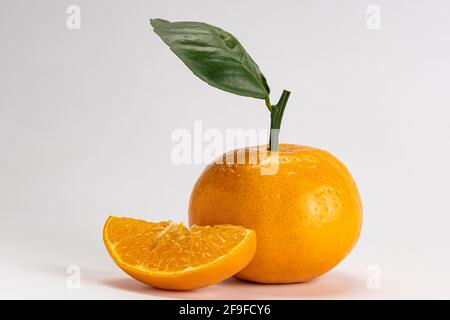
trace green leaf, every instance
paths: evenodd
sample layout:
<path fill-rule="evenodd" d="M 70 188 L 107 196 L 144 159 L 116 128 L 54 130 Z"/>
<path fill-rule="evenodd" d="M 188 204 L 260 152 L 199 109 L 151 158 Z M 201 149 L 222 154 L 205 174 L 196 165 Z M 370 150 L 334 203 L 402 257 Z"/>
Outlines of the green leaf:
<path fill-rule="evenodd" d="M 151 24 L 158 35 L 195 75 L 210 85 L 225 91 L 239 95 L 263 99 L 269 97 L 270 89 L 264 76 L 257 65 L 234 36 L 227 32 L 217 27 L 199 22 L 171 22 L 160 19 L 151 19 Z"/>

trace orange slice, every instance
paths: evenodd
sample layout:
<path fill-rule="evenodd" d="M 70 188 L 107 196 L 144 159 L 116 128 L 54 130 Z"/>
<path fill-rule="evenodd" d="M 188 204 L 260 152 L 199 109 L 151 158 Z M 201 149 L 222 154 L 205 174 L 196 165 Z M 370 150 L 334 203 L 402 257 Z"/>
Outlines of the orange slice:
<path fill-rule="evenodd" d="M 170 221 L 156 222 L 150 222 L 129 218 L 109 217 L 104 226 L 103 237 L 105 245 L 110 255 L 118 266 L 130 276 L 146 284 L 159 288 L 175 290 L 189 290 L 207 286 L 221 281 L 235 274 L 244 268 L 253 258 L 256 248 L 256 235 L 254 231 L 240 226 L 228 225 L 202 226 L 194 225 L 189 229 L 181 223 L 177 224 Z"/>

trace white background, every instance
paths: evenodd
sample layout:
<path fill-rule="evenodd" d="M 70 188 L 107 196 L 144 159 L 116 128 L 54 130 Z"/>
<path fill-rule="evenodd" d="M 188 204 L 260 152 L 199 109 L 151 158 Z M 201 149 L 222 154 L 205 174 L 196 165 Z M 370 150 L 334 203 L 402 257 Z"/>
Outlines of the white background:
<path fill-rule="evenodd" d="M 333 298 L 450 298 L 449 211 L 450 148 L 449 137 L 450 3 L 444 0 L 250 1 L 171 1 L 165 0 L 137 1 L 0 1 L 0 298 L 249 298 Z M 262 101 L 232 95 L 210 87 L 194 77 L 150 29 L 149 17 L 159 17 L 171 20 L 198 20 L 221 26 L 239 39 L 257 62 L 268 79 L 275 101 L 284 88 L 292 90 L 281 133 L 281 141 L 318 147 L 330 151 L 346 164 L 359 186 L 364 206 L 364 224 L 361 239 L 351 255 L 330 273 L 311 283 L 288 285 L 255 285 L 232 279 L 207 289 L 178 293 L 152 289 L 130 279 L 115 266 L 104 249 L 101 238 L 102 225 L 109 214 L 156 220 L 186 220 L 190 191 L 204 165 L 174 165 L 171 161 L 171 133 L 178 128 L 192 129 L 193 121 L 201 120 L 205 128 L 267 128 L 269 115 Z M 81 7 L 81 30 L 68 30 L 66 9 L 71 3 Z M 81 289 L 68 290 L 66 269 L 70 264 L 81 267 Z M 377 4 L 381 11 L 381 30 L 367 29 L 367 7 Z M 370 285 L 374 275 L 379 281 L 380 287 Z"/>

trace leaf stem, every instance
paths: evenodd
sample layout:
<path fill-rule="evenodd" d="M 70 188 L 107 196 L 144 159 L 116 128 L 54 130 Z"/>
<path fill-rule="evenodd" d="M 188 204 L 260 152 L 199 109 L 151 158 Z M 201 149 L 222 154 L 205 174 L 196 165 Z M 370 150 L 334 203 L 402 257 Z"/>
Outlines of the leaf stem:
<path fill-rule="evenodd" d="M 268 150 L 275 152 L 279 151 L 279 132 L 281 127 L 281 123 L 283 118 L 284 111 L 286 107 L 290 95 L 290 91 L 284 90 L 277 104 L 272 106 L 271 107 L 271 119 L 270 132 L 269 145 Z"/>

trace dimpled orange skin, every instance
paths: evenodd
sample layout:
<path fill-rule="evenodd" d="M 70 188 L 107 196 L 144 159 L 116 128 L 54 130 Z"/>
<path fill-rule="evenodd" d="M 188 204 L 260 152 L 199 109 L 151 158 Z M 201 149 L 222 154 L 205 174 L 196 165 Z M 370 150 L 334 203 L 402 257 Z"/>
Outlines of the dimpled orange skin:
<path fill-rule="evenodd" d="M 338 264 L 351 250 L 359 238 L 362 222 L 362 207 L 359 192 L 349 172 L 343 164 L 328 152 L 310 147 L 286 144 L 280 144 L 278 171 L 271 175 L 263 175 L 261 170 L 268 159 L 275 158 L 270 152 L 258 158 L 257 162 L 248 163 L 250 153 L 261 147 L 245 148 L 246 164 L 234 164 L 214 162 L 206 168 L 193 188 L 189 208 L 189 224 L 205 225 L 228 224 L 241 225 L 256 231 L 258 242 L 255 256 L 248 266 L 236 275 L 238 278 L 261 283 L 288 283 L 309 281 L 325 273 Z M 240 154 L 236 149 L 233 155 Z M 231 156 L 226 154 L 221 159 Z"/>

